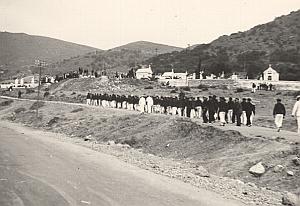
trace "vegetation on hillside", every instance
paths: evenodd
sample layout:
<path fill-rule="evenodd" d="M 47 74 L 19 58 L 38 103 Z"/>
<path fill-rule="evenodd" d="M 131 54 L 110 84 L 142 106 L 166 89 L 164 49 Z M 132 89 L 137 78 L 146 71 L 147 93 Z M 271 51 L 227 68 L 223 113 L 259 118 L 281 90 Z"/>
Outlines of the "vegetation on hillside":
<path fill-rule="evenodd" d="M 172 68 L 179 72 L 187 71 L 194 72 L 198 67 L 200 57 L 202 65 L 201 69 L 208 73 L 219 74 L 223 71 L 229 75 L 233 72 L 247 72 L 249 78 L 256 78 L 260 76 L 261 72 L 267 68 L 270 63 L 280 74 L 281 79 L 286 80 L 300 80 L 300 10 L 287 15 L 279 17 L 273 21 L 262 25 L 259 25 L 247 31 L 243 32 L 234 33 L 229 36 L 225 35 L 220 37 L 209 44 L 202 44 L 190 49 L 186 49 L 182 51 L 159 55 L 145 61 L 145 63 L 154 65 L 151 67 L 157 72 L 161 72 L 168 71 Z"/>

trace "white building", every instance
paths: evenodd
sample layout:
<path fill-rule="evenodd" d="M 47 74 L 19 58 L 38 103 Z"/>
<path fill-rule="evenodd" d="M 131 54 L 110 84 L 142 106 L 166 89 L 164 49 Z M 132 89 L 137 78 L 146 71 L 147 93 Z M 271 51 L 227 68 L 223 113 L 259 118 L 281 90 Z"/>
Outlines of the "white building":
<path fill-rule="evenodd" d="M 188 74 L 187 71 L 184 73 L 174 73 L 174 72 L 173 68 L 171 72 L 167 72 L 163 73 L 162 78 L 165 79 L 187 79 Z"/>
<path fill-rule="evenodd" d="M 270 67 L 266 69 L 263 73 L 263 80 L 266 81 L 279 81 L 279 73 L 271 67 L 271 65 L 268 66 Z"/>
<path fill-rule="evenodd" d="M 137 70 L 136 73 L 136 79 L 148 79 L 152 78 L 153 73 L 150 64 L 148 68 L 147 68 L 143 66 L 142 67 L 142 68 Z"/>

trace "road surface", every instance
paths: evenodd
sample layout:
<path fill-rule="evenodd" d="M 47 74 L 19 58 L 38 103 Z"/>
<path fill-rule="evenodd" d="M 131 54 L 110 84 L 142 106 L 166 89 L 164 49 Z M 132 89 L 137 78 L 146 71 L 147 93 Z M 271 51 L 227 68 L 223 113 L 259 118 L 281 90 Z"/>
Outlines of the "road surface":
<path fill-rule="evenodd" d="M 234 201 L 223 199 L 216 194 L 173 179 L 154 174 L 148 171 L 137 168 L 121 161 L 114 157 L 68 142 L 63 142 L 54 137 L 55 133 L 47 133 L 40 131 L 35 131 L 8 123 L 0 122 L 0 206 L 52 206 L 75 205 L 116 206 L 158 206 L 162 205 L 169 206 L 231 206 L 244 205 Z"/>

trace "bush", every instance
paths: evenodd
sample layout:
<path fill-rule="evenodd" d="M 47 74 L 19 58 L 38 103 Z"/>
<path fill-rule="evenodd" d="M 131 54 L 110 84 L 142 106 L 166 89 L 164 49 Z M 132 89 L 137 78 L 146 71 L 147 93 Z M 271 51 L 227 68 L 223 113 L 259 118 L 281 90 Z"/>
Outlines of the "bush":
<path fill-rule="evenodd" d="M 26 94 L 30 94 L 35 92 L 34 89 L 27 88 L 26 90 Z"/>
<path fill-rule="evenodd" d="M 22 107 L 15 109 L 14 112 L 15 113 L 17 114 L 22 112 L 26 111 L 26 109 Z"/>
<path fill-rule="evenodd" d="M 123 143 L 120 144 L 126 144 L 131 146 L 132 147 L 137 144 L 137 141 L 135 137 L 130 138 L 132 139 L 127 139 L 121 142 Z"/>
<path fill-rule="evenodd" d="M 36 103 L 35 101 L 29 109 L 30 110 L 35 110 L 40 108 L 44 106 L 46 104 L 44 102 L 40 101 L 36 101 Z"/>
<path fill-rule="evenodd" d="M 200 84 L 200 86 L 199 84 L 197 88 L 202 90 L 206 90 L 204 91 L 208 90 L 208 86 L 203 84 Z"/>
<path fill-rule="evenodd" d="M 7 100 L 2 102 L 1 101 L 0 106 L 8 106 L 13 103 L 13 100 Z"/>
<path fill-rule="evenodd" d="M 148 86 L 143 89 L 153 89 L 153 87 L 152 86 Z"/>
<path fill-rule="evenodd" d="M 50 95 L 50 93 L 48 91 L 44 93 L 44 98 Z"/>
<path fill-rule="evenodd" d="M 236 93 L 240 93 L 246 91 L 242 88 L 237 88 L 236 91 Z"/>
<path fill-rule="evenodd" d="M 187 86 L 185 87 L 180 88 L 184 91 L 191 91 L 191 88 Z"/>
<path fill-rule="evenodd" d="M 51 126 L 56 123 L 58 122 L 59 118 L 60 117 L 55 117 L 53 118 L 45 125 L 50 126 Z"/>
<path fill-rule="evenodd" d="M 71 113 L 76 113 L 84 110 L 82 109 L 84 108 L 78 108 L 73 110 L 72 109 Z"/>
<path fill-rule="evenodd" d="M 71 95 L 75 95 L 76 93 L 77 92 L 72 92 Z"/>
<path fill-rule="evenodd" d="M 175 88 L 174 90 L 171 90 L 170 93 L 176 93 L 176 92 Z"/>

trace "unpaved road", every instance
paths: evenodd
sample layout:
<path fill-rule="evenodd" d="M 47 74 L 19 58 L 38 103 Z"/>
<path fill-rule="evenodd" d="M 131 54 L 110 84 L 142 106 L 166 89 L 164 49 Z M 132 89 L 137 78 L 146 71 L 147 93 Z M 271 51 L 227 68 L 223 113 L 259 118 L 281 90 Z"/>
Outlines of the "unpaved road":
<path fill-rule="evenodd" d="M 45 206 L 76 205 L 90 205 L 101 206 L 118 205 L 122 206 L 147 205 L 155 206 L 164 205 L 168 206 L 172 205 L 223 206 L 228 206 L 243 205 L 234 201 L 223 199 L 216 194 L 208 191 L 193 187 L 180 181 L 157 175 L 122 162 L 114 157 L 74 144 L 67 142 L 63 142 L 54 137 L 57 134 L 28 129 L 4 122 L 0 122 L 0 206 Z"/>

